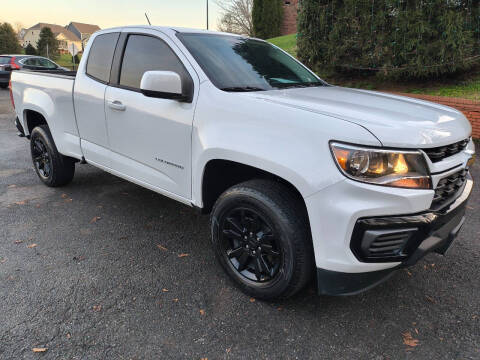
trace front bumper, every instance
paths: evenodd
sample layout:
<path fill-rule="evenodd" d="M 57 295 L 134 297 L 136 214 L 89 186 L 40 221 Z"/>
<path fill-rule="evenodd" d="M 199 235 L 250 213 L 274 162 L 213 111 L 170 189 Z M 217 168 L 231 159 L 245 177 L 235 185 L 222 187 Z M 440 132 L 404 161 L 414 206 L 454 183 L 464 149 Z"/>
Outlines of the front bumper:
<path fill-rule="evenodd" d="M 318 293 L 332 295 L 353 295 L 367 290 L 377 285 L 390 277 L 397 269 L 415 264 L 419 260 L 429 252 L 445 253 L 458 234 L 465 220 L 465 209 L 474 184 L 470 175 L 461 194 L 450 206 L 440 212 L 436 211 L 424 212 L 411 215 L 361 218 L 357 220 L 352 234 L 351 249 L 359 263 L 369 263 L 386 265 L 389 260 L 393 266 L 388 268 L 374 271 L 360 272 L 343 272 L 317 268 Z M 391 237 L 386 237 L 384 243 L 384 249 L 393 250 L 386 258 L 384 251 L 380 257 L 376 251 L 380 245 L 370 247 L 374 241 L 385 234 Z"/>

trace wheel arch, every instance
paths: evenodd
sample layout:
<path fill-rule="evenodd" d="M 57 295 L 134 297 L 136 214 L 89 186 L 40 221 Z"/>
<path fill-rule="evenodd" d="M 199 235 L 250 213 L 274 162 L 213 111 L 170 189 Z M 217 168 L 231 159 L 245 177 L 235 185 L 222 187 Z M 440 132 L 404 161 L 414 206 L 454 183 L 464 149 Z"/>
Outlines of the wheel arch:
<path fill-rule="evenodd" d="M 239 162 L 223 158 L 214 158 L 206 162 L 203 168 L 200 188 L 202 213 L 210 213 L 215 202 L 222 193 L 230 187 L 243 182 L 254 179 L 266 179 L 281 183 L 291 191 L 299 200 L 302 203 L 305 210 L 305 214 L 308 220 L 307 206 L 304 200 L 304 196 L 297 186 L 293 184 L 291 180 L 267 170 L 257 167 L 247 163 Z"/>
<path fill-rule="evenodd" d="M 45 125 L 49 126 L 46 115 L 39 109 L 34 109 L 28 108 L 23 110 L 23 127 L 26 133 L 29 137 L 31 133 L 35 127 L 41 125 Z"/>

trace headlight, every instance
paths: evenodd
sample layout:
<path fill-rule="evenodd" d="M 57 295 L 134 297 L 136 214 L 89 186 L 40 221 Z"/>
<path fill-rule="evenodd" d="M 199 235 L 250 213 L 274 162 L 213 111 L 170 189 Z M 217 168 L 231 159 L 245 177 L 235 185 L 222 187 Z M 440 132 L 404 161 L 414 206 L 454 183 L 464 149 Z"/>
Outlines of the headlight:
<path fill-rule="evenodd" d="M 427 189 L 431 189 L 431 181 L 423 154 L 418 151 L 387 150 L 342 144 L 334 142 L 330 144 L 333 156 L 338 166 L 344 175 L 354 180 L 367 183 L 386 186 L 405 188 Z"/>

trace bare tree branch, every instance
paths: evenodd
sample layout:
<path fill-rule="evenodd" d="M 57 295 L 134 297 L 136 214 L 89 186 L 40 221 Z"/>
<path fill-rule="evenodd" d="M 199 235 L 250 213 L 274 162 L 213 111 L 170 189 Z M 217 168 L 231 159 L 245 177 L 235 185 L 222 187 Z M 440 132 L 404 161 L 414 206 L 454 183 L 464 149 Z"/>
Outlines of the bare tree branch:
<path fill-rule="evenodd" d="M 253 4 L 253 0 L 214 0 L 221 10 L 221 18 L 217 28 L 221 31 L 252 36 L 253 34 L 252 10 Z"/>

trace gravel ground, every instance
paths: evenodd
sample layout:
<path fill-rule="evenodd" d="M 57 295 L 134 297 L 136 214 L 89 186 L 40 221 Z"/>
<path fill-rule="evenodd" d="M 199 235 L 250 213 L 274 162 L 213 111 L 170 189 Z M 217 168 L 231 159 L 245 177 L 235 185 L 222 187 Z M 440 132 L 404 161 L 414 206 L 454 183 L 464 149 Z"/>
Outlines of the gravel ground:
<path fill-rule="evenodd" d="M 78 165 L 74 181 L 65 188 L 51 189 L 42 185 L 35 174 L 29 156 L 28 141 L 17 137 L 7 91 L 0 90 L 0 359 L 7 359 L 286 359 L 480 359 L 480 194 L 478 181 L 470 201 L 466 224 L 446 257 L 431 254 L 410 269 L 397 272 L 389 281 L 366 293 L 352 297 L 319 297 L 312 286 L 288 301 L 269 303 L 251 299 L 238 291 L 215 261 L 209 238 L 208 217 L 197 214 L 194 210 L 87 165 Z M 478 161 L 472 175 L 480 179 Z M 33 353 L 35 347 L 49 349 L 43 353 Z"/>

